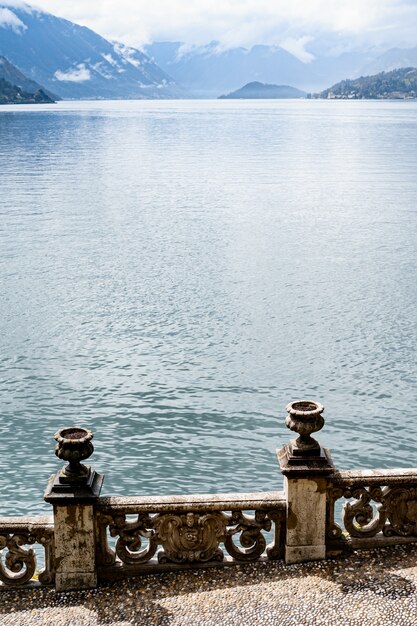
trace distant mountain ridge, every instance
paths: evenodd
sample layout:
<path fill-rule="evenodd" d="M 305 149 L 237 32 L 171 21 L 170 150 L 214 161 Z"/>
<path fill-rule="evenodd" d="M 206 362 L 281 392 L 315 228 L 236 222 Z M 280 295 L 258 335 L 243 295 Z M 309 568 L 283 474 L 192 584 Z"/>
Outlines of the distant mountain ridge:
<path fill-rule="evenodd" d="M 155 42 L 144 47 L 144 51 L 180 84 L 197 97 L 215 97 L 237 90 L 243 85 L 254 81 L 271 84 L 288 84 L 307 92 L 318 92 L 347 77 L 353 78 L 382 71 L 389 71 L 397 67 L 417 66 L 417 47 L 408 49 L 393 48 L 388 50 L 382 46 L 368 46 L 359 43 L 355 44 L 334 34 L 322 39 L 312 40 L 307 46 L 308 59 L 303 61 L 278 45 L 255 45 L 250 48 L 239 47 L 226 49 L 218 42 L 214 41 L 206 45 L 198 46 L 189 46 L 181 42 Z M 376 67 L 375 71 L 369 70 Z"/>
<path fill-rule="evenodd" d="M 335 99 L 341 98 L 344 99 L 394 99 L 417 98 L 417 68 L 408 67 L 406 68 L 400 68 L 387 72 L 381 72 L 375 75 L 369 76 L 365 76 L 355 79 L 346 79 L 321 92 L 317 97 Z"/>
<path fill-rule="evenodd" d="M 216 98 L 223 94 L 229 94 L 252 82 L 275 85 L 289 85 L 307 92 L 319 92 L 346 77 L 350 79 L 399 67 L 417 66 L 417 47 L 407 49 L 370 46 L 335 33 L 327 33 L 325 37 L 307 38 L 307 43 L 298 47 L 285 49 L 282 45 L 254 45 L 249 48 L 240 47 L 226 48 L 216 41 L 200 46 L 189 46 L 180 42 L 155 42 L 145 47 L 144 51 L 115 42 L 111 42 L 89 29 L 35 8 L 20 0 L 0 0 L 0 53 L 24 75 L 24 79 L 44 88 L 50 96 L 74 99 L 129 99 L 201 97 Z M 4 76 L 5 80 L 21 86 L 26 91 L 33 90 L 22 83 Z"/>
<path fill-rule="evenodd" d="M 47 90 L 64 98 L 94 98 L 166 98 L 186 96 L 184 90 L 179 88 L 171 77 L 140 51 L 120 43 L 110 42 L 93 31 L 20 2 L 14 6 L 9 2 L 3 4 L 0 0 L 0 54 L 5 57 L 32 81 L 45 86 Z"/>
<path fill-rule="evenodd" d="M 368 75 L 374 75 L 383 71 L 388 72 L 400 68 L 417 67 L 417 47 L 407 49 L 397 48 L 393 48 L 386 51 L 376 59 L 366 64 L 362 69 L 361 73 L 363 76 Z"/>
<path fill-rule="evenodd" d="M 239 89 L 228 94 L 220 96 L 219 99 L 278 99 L 301 98 L 308 96 L 305 92 L 287 85 L 282 85 L 266 84 L 255 81 L 245 85 Z"/>
<path fill-rule="evenodd" d="M 319 80 L 310 64 L 304 63 L 282 48 L 275 46 L 254 45 L 250 50 L 241 47 L 223 50 L 218 42 L 212 42 L 208 45 L 189 49 L 179 42 L 163 42 L 151 44 L 145 47 L 145 52 L 180 84 L 186 89 L 198 97 L 217 97 L 222 94 L 233 91 L 250 82 L 257 81 L 270 84 L 291 84 L 299 88 L 306 84 L 310 85 L 318 84 Z M 325 81 L 323 86 L 329 82 Z"/>

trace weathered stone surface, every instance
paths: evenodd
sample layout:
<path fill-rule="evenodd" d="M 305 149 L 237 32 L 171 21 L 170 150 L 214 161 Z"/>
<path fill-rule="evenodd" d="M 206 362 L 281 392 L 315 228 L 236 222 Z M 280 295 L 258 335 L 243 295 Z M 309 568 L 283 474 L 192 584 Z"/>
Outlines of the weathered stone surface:
<path fill-rule="evenodd" d="M 326 491 L 327 483 L 326 478 L 315 477 L 310 479 L 302 478 L 285 479 L 285 488 L 287 496 L 287 523 L 285 559 L 287 563 L 301 562 L 299 560 L 308 560 L 321 559 L 325 557 L 326 505 Z"/>
<path fill-rule="evenodd" d="M 285 564 L 292 564 L 324 559 L 326 555 L 326 547 L 323 543 L 322 545 L 318 545 L 298 546 L 295 547 L 287 545 L 285 547 Z"/>
<path fill-rule="evenodd" d="M 285 508 L 285 495 L 283 491 L 272 491 L 270 492 L 234 493 L 214 494 L 202 494 L 159 496 L 127 497 L 100 497 L 97 503 L 97 509 L 104 512 L 109 509 L 113 512 L 133 513 L 171 512 L 226 510 L 245 510 Z"/>
<path fill-rule="evenodd" d="M 381 484 L 389 486 L 414 483 L 417 485 L 417 468 L 409 468 L 405 469 L 367 469 L 345 470 L 336 471 L 328 477 L 334 486 L 349 486 L 354 483 L 357 484 L 370 485 Z"/>
<path fill-rule="evenodd" d="M 74 504 L 66 506 L 58 505 L 54 507 L 55 539 L 56 574 L 56 587 L 58 591 L 74 589 L 92 588 L 96 586 L 97 582 L 95 559 L 95 539 L 94 512 L 92 504 Z"/>

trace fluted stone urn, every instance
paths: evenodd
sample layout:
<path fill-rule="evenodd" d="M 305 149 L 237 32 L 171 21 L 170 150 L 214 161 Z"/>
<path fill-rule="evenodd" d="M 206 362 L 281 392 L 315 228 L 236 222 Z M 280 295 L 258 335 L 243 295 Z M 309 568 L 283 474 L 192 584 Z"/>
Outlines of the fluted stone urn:
<path fill-rule="evenodd" d="M 323 428 L 324 424 L 324 419 L 321 414 L 324 410 L 324 406 L 320 403 L 308 400 L 302 400 L 289 403 L 286 408 L 288 414 L 285 422 L 287 427 L 291 430 L 299 434 L 298 438 L 291 441 L 293 447 L 303 451 L 311 453 L 312 451 L 320 448 L 320 444 L 315 439 L 311 437 L 312 433 L 317 432 Z"/>
<path fill-rule="evenodd" d="M 54 436 L 57 443 L 55 447 L 55 455 L 60 459 L 68 463 L 50 478 L 44 497 L 46 501 L 55 504 L 67 503 L 71 501 L 76 502 L 85 502 L 93 500 L 99 496 L 104 478 L 104 475 L 97 472 L 89 466 L 81 463 L 91 456 L 94 450 L 92 440 L 94 435 L 89 429 L 75 426 L 64 428 L 56 432 Z"/>
<path fill-rule="evenodd" d="M 55 433 L 54 437 L 57 442 L 55 449 L 56 456 L 62 460 L 68 461 L 68 465 L 61 469 L 60 474 L 61 482 L 78 483 L 86 482 L 91 468 L 81 463 L 92 455 L 94 448 L 91 442 L 93 438 L 93 433 L 87 429 L 76 427 L 62 429 Z"/>
<path fill-rule="evenodd" d="M 288 428 L 300 436 L 284 445 L 281 450 L 276 450 L 281 469 L 285 475 L 294 472 L 299 474 L 315 472 L 324 473 L 329 473 L 334 470 L 329 451 L 321 447 L 318 441 L 313 438 L 311 434 L 317 432 L 323 428 L 324 424 L 323 412 L 325 407 L 318 402 L 310 400 L 300 400 L 289 403 L 286 407 L 287 415 L 285 423 Z"/>

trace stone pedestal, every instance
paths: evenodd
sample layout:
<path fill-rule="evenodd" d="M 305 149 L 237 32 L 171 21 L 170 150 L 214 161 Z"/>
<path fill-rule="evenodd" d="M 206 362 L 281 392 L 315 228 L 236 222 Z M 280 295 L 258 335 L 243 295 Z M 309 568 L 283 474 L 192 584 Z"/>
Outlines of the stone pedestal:
<path fill-rule="evenodd" d="M 284 482 L 287 502 L 287 524 L 285 554 L 285 562 L 288 564 L 312 560 L 324 559 L 326 554 L 325 537 L 326 503 L 326 488 L 327 482 L 326 478 L 315 477 L 307 478 L 286 478 Z"/>
<path fill-rule="evenodd" d="M 335 471 L 329 451 L 321 446 L 311 437 L 311 433 L 322 428 L 324 421 L 321 415 L 324 409 L 321 404 L 310 401 L 298 401 L 287 406 L 288 415 L 286 423 L 289 428 L 299 434 L 299 438 L 285 445 L 277 454 L 281 470 L 285 477 L 284 483 L 287 505 L 287 521 L 285 551 L 285 560 L 287 564 L 324 559 L 326 555 L 326 510 L 327 476 Z"/>
<path fill-rule="evenodd" d="M 95 478 L 94 482 L 95 490 L 87 493 L 85 485 L 80 485 L 78 494 L 76 485 L 68 486 L 66 491 L 62 492 L 63 486 L 59 482 L 59 474 L 51 476 L 44 498 L 48 502 L 53 504 L 54 516 L 54 536 L 56 567 L 56 591 L 63 591 L 94 588 L 97 584 L 95 545 L 95 526 L 94 503 L 99 495 L 104 476 L 94 473 Z"/>
<path fill-rule="evenodd" d="M 97 584 L 96 551 L 96 537 L 94 504 L 99 496 L 105 476 L 94 471 L 91 467 L 82 465 L 80 461 L 90 456 L 94 449 L 91 443 L 93 434 L 88 430 L 75 427 L 56 432 L 55 438 L 58 442 L 55 452 L 58 457 L 69 461 L 69 465 L 63 468 L 50 478 L 44 497 L 45 501 L 53 505 L 54 515 L 54 544 L 56 568 L 55 586 L 57 591 L 64 591 L 95 588 Z"/>
<path fill-rule="evenodd" d="M 96 588 L 97 582 L 95 551 L 95 534 L 93 505 L 81 504 L 75 504 L 66 506 L 54 505 L 55 555 L 57 565 L 56 572 L 56 591 Z"/>

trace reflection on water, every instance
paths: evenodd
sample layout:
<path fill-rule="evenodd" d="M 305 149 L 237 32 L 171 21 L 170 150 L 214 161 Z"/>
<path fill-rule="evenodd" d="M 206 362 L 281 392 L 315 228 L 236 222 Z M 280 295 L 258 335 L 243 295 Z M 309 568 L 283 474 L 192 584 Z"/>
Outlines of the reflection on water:
<path fill-rule="evenodd" d="M 94 468 L 106 472 L 105 493 L 129 495 L 277 489 L 282 485 L 273 449 L 292 437 L 283 424 L 285 403 L 307 396 L 325 403 L 327 422 L 319 440 L 330 447 L 339 468 L 363 466 L 388 467 L 417 465 L 415 437 L 417 318 L 416 278 L 417 111 L 415 102 L 196 102 L 135 102 L 61 103 L 53 107 L 3 107 L 0 112 L 0 338 L 1 417 L 0 440 L 2 514 L 49 510 L 40 500 L 48 477 L 60 464 L 53 454 L 53 433 L 64 425 L 80 424 L 95 430 Z"/>

